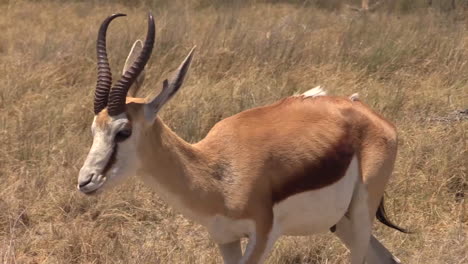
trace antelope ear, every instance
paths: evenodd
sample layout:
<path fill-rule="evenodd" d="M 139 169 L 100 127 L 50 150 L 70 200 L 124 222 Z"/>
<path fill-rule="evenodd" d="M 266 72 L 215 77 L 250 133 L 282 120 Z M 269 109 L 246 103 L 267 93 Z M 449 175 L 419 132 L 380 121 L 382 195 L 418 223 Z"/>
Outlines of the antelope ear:
<path fill-rule="evenodd" d="M 141 52 L 143 47 L 143 44 L 141 40 L 136 40 L 133 45 L 129 53 L 124 66 L 122 73 L 123 75 L 132 66 L 135 60 Z M 136 97 L 137 93 L 140 89 L 144 81 L 145 77 L 145 70 L 143 70 L 137 78 L 132 86 L 130 87 L 127 95 L 131 97 Z"/>
<path fill-rule="evenodd" d="M 192 59 L 193 53 L 196 47 L 195 45 L 191 50 L 187 56 L 180 65 L 171 78 L 167 79 L 163 81 L 163 88 L 161 92 L 154 98 L 150 102 L 145 105 L 145 117 L 147 121 L 152 123 L 155 119 L 156 115 L 165 104 L 172 98 L 182 85 L 185 77 L 187 73 Z"/>

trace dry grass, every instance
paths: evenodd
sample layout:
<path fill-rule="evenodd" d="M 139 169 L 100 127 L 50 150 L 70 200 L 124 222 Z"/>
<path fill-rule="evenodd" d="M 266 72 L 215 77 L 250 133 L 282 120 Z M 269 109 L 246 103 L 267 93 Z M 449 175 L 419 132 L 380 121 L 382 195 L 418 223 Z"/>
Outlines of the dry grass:
<path fill-rule="evenodd" d="M 214 5 L 202 0 L 189 4 L 178 1 L 143 1 L 139 4 L 124 5 L 108 1 L 92 1 L 76 3 L 69 1 L 0 1 L 0 79 L 0 263 L 220 263 L 220 257 L 203 228 L 193 224 L 174 212 L 146 187 L 138 181 L 128 183 L 113 192 L 90 198 L 79 194 L 75 187 L 78 172 L 91 142 L 92 98 L 95 81 L 95 37 L 98 25 L 105 16 L 118 11 L 128 13 L 128 18 L 118 20 L 110 27 L 108 40 L 111 64 L 116 77 L 133 41 L 145 33 L 145 14 L 149 8 L 156 14 L 158 33 L 157 45 L 147 71 L 147 82 L 143 94 L 157 93 L 162 78 L 177 65 L 192 45 L 199 46 L 184 90 L 163 110 L 162 117 L 180 135 L 190 142 L 199 141 L 216 121 L 244 109 L 274 101 L 279 98 L 323 84 L 333 94 L 348 95 L 358 91 L 364 101 L 396 123 L 400 134 L 400 152 L 394 175 L 387 190 L 388 211 L 395 221 L 418 232 L 412 235 L 403 235 L 376 223 L 376 234 L 404 263 L 464 263 L 468 261 L 466 196 L 467 192 L 467 120 L 454 112 L 468 107 L 468 20 L 463 12 L 449 14 L 419 9 L 410 13 L 361 15 L 345 10 L 332 12 L 309 5 L 291 4 L 281 1 L 270 3 Z M 346 263 L 347 252 L 336 238 L 327 234 L 309 238 L 282 238 L 276 246 L 268 263 Z"/>

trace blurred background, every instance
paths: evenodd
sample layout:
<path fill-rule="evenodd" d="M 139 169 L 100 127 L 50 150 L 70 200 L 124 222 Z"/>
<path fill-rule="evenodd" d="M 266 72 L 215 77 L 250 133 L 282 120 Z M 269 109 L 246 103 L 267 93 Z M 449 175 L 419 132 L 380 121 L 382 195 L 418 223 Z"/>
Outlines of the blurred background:
<path fill-rule="evenodd" d="M 281 98 L 322 85 L 330 94 L 348 96 L 358 91 L 362 100 L 396 124 L 399 132 L 399 157 L 386 194 L 388 215 L 398 224 L 416 232 L 407 236 L 376 223 L 375 235 L 404 263 L 466 263 L 468 259 L 468 219 L 466 209 L 467 180 L 468 36 L 468 0 L 386 0 L 382 1 L 298 0 L 245 1 L 219 0 L 62 1 L 10 1 L 0 0 L 0 169 L 0 263 L 221 263 L 218 251 L 203 228 L 185 219 L 170 208 L 137 179 L 100 196 L 86 197 L 76 191 L 77 174 L 91 144 L 90 126 L 93 118 L 92 101 L 96 79 L 95 45 L 98 26 L 111 13 L 122 12 L 128 15 L 113 22 L 108 32 L 108 52 L 114 76 L 119 76 L 128 53 L 134 41 L 145 36 L 147 11 L 152 11 L 156 19 L 157 39 L 147 71 L 142 97 L 157 93 L 168 74 L 175 69 L 193 45 L 198 47 L 186 82 L 182 90 L 162 111 L 162 119 L 186 141 L 195 142 L 201 139 L 217 121 L 245 109 L 273 102 Z M 312 237 L 284 237 L 277 244 L 267 263 L 321 263 L 347 263 L 347 251 L 333 234 L 325 234 Z"/>

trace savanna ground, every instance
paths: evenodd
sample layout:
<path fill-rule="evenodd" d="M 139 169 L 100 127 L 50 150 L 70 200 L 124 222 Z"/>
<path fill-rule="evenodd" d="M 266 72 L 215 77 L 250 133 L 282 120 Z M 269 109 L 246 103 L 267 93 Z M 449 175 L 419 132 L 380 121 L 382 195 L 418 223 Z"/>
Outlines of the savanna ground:
<path fill-rule="evenodd" d="M 392 252 L 406 263 L 468 263 L 466 196 L 467 192 L 467 120 L 461 110 L 468 108 L 468 13 L 462 9 L 446 10 L 443 1 L 435 1 L 431 9 L 424 7 L 424 1 L 399 1 L 374 13 L 364 14 L 339 7 L 339 1 L 258 1 L 254 2 L 186 1 L 0 1 L 0 240 L 0 262 L 5 263 L 220 263 L 221 258 L 203 228 L 190 222 L 175 212 L 137 179 L 99 197 L 85 197 L 76 190 L 77 175 L 91 143 L 90 125 L 93 117 L 92 104 L 96 74 L 95 43 L 98 26 L 107 15 L 116 12 L 128 13 L 128 17 L 118 19 L 111 25 L 108 35 L 108 50 L 114 76 L 118 76 L 129 49 L 136 38 L 144 38 L 147 10 L 153 10 L 157 25 L 157 40 L 153 55 L 147 68 L 146 84 L 141 94 L 152 95 L 160 89 L 163 78 L 175 68 L 193 45 L 198 46 L 188 79 L 182 90 L 163 111 L 162 118 L 185 140 L 196 143 L 219 120 L 245 109 L 263 104 L 322 85 L 332 94 L 347 96 L 358 91 L 362 100 L 394 122 L 400 134 L 399 154 L 393 177 L 386 192 L 388 213 L 395 222 L 414 231 L 413 235 L 405 235 L 376 223 L 375 234 Z M 281 238 L 267 263 L 347 263 L 347 251 L 333 235 L 325 234 L 313 237 Z"/>

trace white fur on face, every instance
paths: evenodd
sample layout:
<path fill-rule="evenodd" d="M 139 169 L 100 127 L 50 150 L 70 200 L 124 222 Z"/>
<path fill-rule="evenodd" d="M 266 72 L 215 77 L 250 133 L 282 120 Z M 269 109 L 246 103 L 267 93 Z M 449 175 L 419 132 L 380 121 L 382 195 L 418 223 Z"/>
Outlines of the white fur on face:
<path fill-rule="evenodd" d="M 129 121 L 124 113 L 114 117 L 109 117 L 108 126 L 101 127 L 96 125 L 96 117 L 94 118 L 92 126 L 93 138 L 93 143 L 89 153 L 79 174 L 78 181 L 78 189 L 83 192 L 89 194 L 94 192 L 104 186 L 116 185 L 120 180 L 135 173 L 137 168 L 136 149 L 136 141 L 137 135 L 135 127 L 132 128 L 132 135 L 124 141 L 117 143 L 115 141 L 115 135 L 127 125 Z M 105 168 L 111 160 L 112 155 L 115 151 L 115 161 L 110 169 L 103 175 Z"/>

